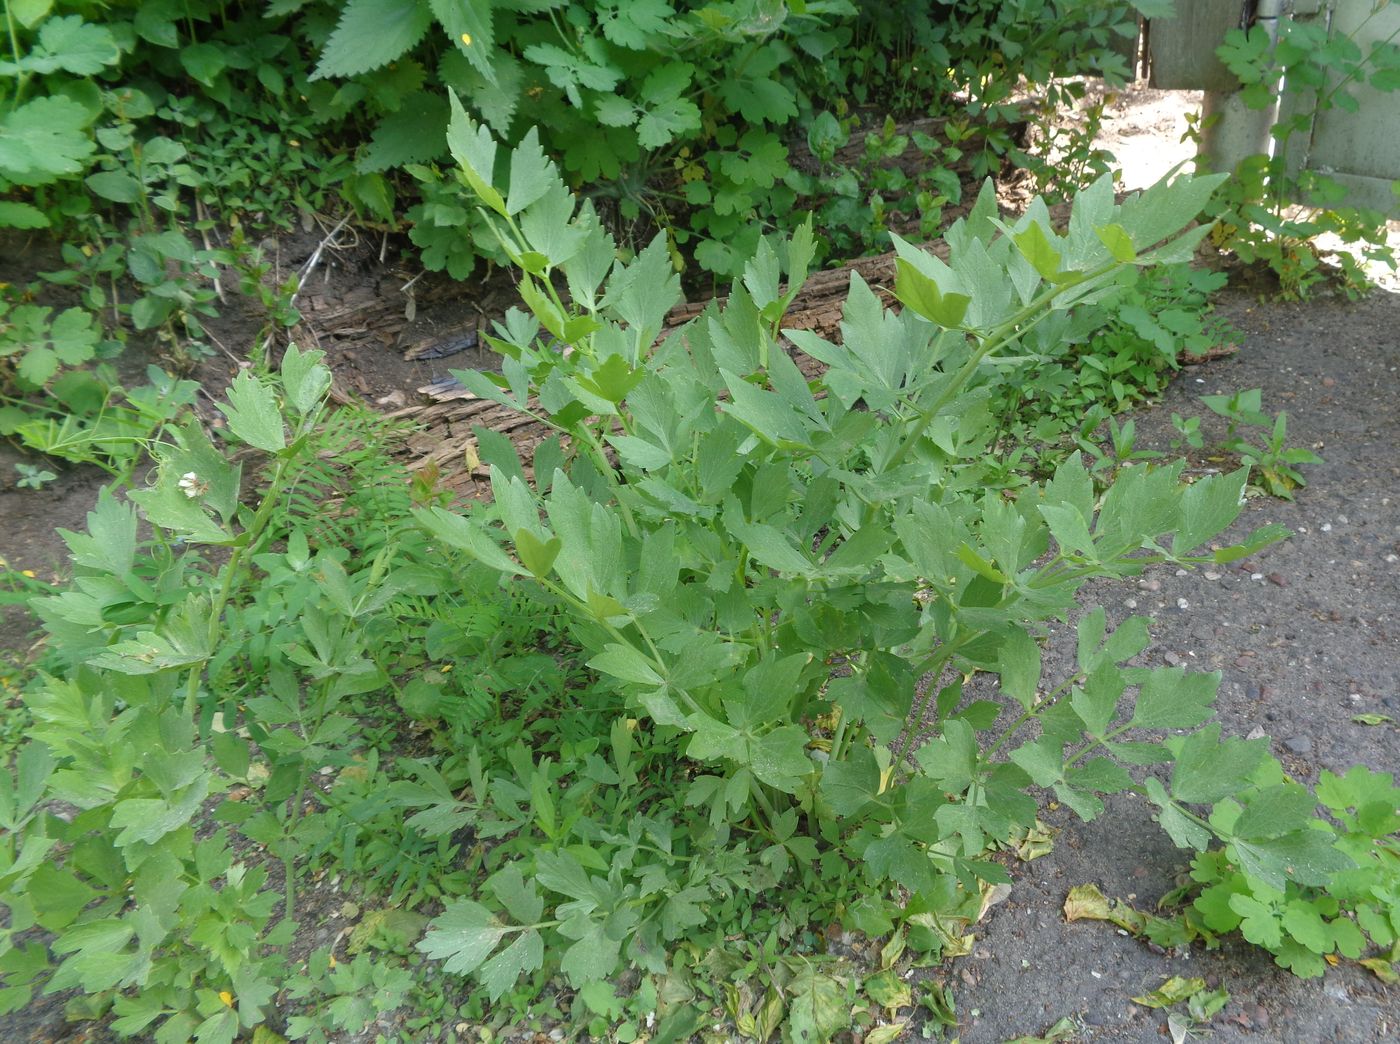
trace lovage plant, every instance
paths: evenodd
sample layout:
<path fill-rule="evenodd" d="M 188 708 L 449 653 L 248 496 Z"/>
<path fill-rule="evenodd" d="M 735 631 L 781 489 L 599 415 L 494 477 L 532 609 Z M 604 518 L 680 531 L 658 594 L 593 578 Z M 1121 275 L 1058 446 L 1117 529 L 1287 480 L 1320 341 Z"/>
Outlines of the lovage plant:
<path fill-rule="evenodd" d="M 1194 816 L 1212 751 L 1230 744 L 1209 728 L 1169 747 L 1143 738 L 1153 730 L 1195 730 L 1208 719 L 1218 676 L 1123 667 L 1148 644 L 1145 621 L 1134 618 L 1108 634 L 1101 610 L 1081 622 L 1078 667 L 1070 677 L 1044 680 L 1037 638 L 1043 621 L 1063 615 L 1089 577 L 1135 575 L 1152 563 L 1228 562 L 1278 538 L 1259 530 L 1242 545 L 1199 552 L 1237 518 L 1246 471 L 1183 484 L 1181 465 L 1125 468 L 1101 497 L 1077 455 L 1013 499 L 975 487 L 970 462 L 984 443 L 989 365 L 1013 362 L 1021 338 L 1108 293 L 1125 269 L 1187 258 L 1207 229 L 1186 230 L 1221 178 L 1178 178 L 1116 204 L 1107 178 L 1078 195 L 1066 233 L 1055 232 L 1039 200 L 1015 223 L 999 217 L 990 190 L 948 234 L 948 261 L 899 241 L 896 314 L 854 275 L 839 344 L 781 325 L 813 253 L 808 227 L 786 242 L 764 240 L 728 299 L 658 345 L 655 341 L 679 290 L 661 240 L 624 263 L 590 205 L 574 200 L 530 134 L 505 162 L 492 135 L 455 108 L 450 146 L 504 250 L 518 267 L 529 315 L 513 311 L 492 337 L 503 372 L 457 374 L 472 392 L 527 413 L 560 434 L 534 453 L 532 477 L 511 451 L 491 442 L 492 505 L 465 515 L 434 507 L 418 515 L 437 540 L 551 596 L 572 615 L 574 636 L 619 699 L 619 719 L 682 770 L 663 777 L 696 815 L 685 838 L 657 824 L 632 832 L 681 874 L 598 857 L 619 828 L 581 828 L 575 844 L 503 852 L 486 893 L 449 903 L 421 947 L 499 995 L 555 952 L 575 986 L 612 976 L 625 962 L 649 970 L 736 887 L 793 895 L 799 881 L 844 880 L 818 912 L 875 935 L 898 929 L 909 944 L 935 956 L 957 941 L 949 929 L 981 883 L 1008 879 L 986 852 L 1034 823 L 1036 784 L 1087 818 L 1101 811 L 1101 795 L 1135 786 L 1126 766 L 1171 763 L 1169 783 L 1153 790 L 1168 816 Z M 999 677 L 1000 701 L 967 698 L 963 680 L 978 670 Z M 537 787 L 529 792 L 547 837 L 569 832 Z M 640 787 L 632 801 L 639 821 L 668 797 Z M 478 775 L 464 810 L 493 787 Z"/>

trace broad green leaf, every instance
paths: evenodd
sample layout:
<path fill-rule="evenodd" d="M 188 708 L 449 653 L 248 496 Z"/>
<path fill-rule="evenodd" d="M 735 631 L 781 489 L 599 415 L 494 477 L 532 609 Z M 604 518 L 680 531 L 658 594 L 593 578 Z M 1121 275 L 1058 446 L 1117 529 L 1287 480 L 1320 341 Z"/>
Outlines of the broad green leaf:
<path fill-rule="evenodd" d="M 1038 643 L 1020 627 L 1014 627 L 1005 634 L 998 652 L 998 668 L 1001 690 L 1016 700 L 1024 709 L 1029 710 L 1036 701 L 1042 669 L 1041 654 Z"/>
<path fill-rule="evenodd" d="M 1057 281 L 1061 273 L 1062 261 L 1060 252 L 1051 242 L 1044 229 L 1038 221 L 1031 221 L 1024 230 L 1012 236 L 1013 241 L 1020 252 L 1046 281 Z"/>
<path fill-rule="evenodd" d="M 0 227 L 27 229 L 47 228 L 50 224 L 49 218 L 39 209 L 27 203 L 15 201 L 0 201 Z"/>
<path fill-rule="evenodd" d="M 332 377 L 330 370 L 320 363 L 324 358 L 324 353 L 318 350 L 299 351 L 294 344 L 289 344 L 281 364 L 281 374 L 288 401 L 301 416 L 307 416 L 319 403 L 331 387 Z"/>
<path fill-rule="evenodd" d="M 348 0 L 341 11 L 339 20 L 323 49 L 312 79 L 355 76 L 382 67 L 400 56 L 420 41 L 432 23 L 433 17 L 430 8 L 419 0 Z"/>
<path fill-rule="evenodd" d="M 449 90 L 450 114 L 448 130 L 448 141 L 450 150 L 472 190 L 485 206 L 503 216 L 508 214 L 505 200 L 494 186 L 494 175 L 497 147 L 496 141 L 488 127 L 475 124 L 466 113 L 455 92 Z"/>
<path fill-rule="evenodd" d="M 1227 475 L 1208 476 L 1194 483 L 1185 490 L 1181 498 L 1180 521 L 1172 540 L 1172 552 L 1179 556 L 1188 553 L 1224 531 L 1240 515 L 1249 468 L 1243 467 Z"/>
<path fill-rule="evenodd" d="M 544 958 L 544 944 L 538 931 L 529 930 L 518 935 L 512 943 L 483 964 L 476 974 L 493 1003 L 511 989 L 522 976 L 542 966 Z"/>
<path fill-rule="evenodd" d="M 1242 870 L 1273 888 L 1282 891 L 1289 880 L 1301 885 L 1327 886 L 1336 873 L 1355 867 L 1355 863 L 1336 846 L 1337 836 L 1331 828 L 1299 830 L 1276 838 L 1259 841 L 1233 840 L 1230 846 L 1237 856 Z"/>
<path fill-rule="evenodd" d="M 65 95 L 50 95 L 29 101 L 0 118 L 0 176 L 15 184 L 29 186 L 43 185 L 82 171 L 86 159 L 95 151 L 95 144 L 86 130 L 96 114 Z"/>
<path fill-rule="evenodd" d="M 647 657 L 631 646 L 618 643 L 609 643 L 603 650 L 588 661 L 588 666 L 599 672 L 629 683 L 650 686 L 662 686 L 665 680 L 656 671 Z"/>
<path fill-rule="evenodd" d="M 1260 840 L 1278 837 L 1307 827 L 1316 814 L 1317 799 L 1303 785 L 1284 783 L 1268 787 L 1248 797 L 1244 809 L 1230 827 L 1230 834 L 1236 838 Z"/>
<path fill-rule="evenodd" d="M 1141 684 L 1131 723 L 1142 728 L 1158 729 L 1191 728 L 1210 719 L 1221 676 L 1219 672 L 1189 674 L 1182 668 L 1159 668 L 1153 670 Z"/>
<path fill-rule="evenodd" d="M 867 747 L 861 746 L 854 749 L 845 760 L 830 761 L 823 770 L 819 788 L 823 797 L 837 815 L 843 817 L 853 816 L 868 803 L 877 799 L 880 785 L 880 771 L 873 752 Z"/>
<path fill-rule="evenodd" d="M 833 1039 L 837 1032 L 850 1024 L 850 1006 L 847 1001 L 847 991 L 841 982 L 818 971 L 815 964 L 805 963 L 786 988 L 789 999 L 789 1014 L 786 1026 L 788 1039 L 796 1044 L 819 1044 Z"/>
<path fill-rule="evenodd" d="M 497 82 L 496 57 L 499 53 L 494 37 L 493 12 L 494 0 L 429 0 L 433 14 L 457 49 L 490 84 Z"/>
<path fill-rule="evenodd" d="M 243 442 L 270 453 L 279 452 L 286 448 L 283 419 L 273 391 L 246 371 L 241 371 L 233 381 L 227 393 L 227 402 L 218 404 L 228 421 L 229 430 Z"/>
<path fill-rule="evenodd" d="M 1246 940 L 1271 950 L 1276 950 L 1282 940 L 1282 930 L 1278 915 L 1273 907 L 1249 895 L 1237 894 L 1229 898 L 1229 907 L 1240 919 L 1239 930 Z"/>
<path fill-rule="evenodd" d="M 1212 726 L 1185 738 L 1177 755 L 1171 778 L 1171 796 L 1184 803 L 1213 803 L 1238 792 L 1248 785 L 1251 774 L 1267 755 L 1268 739 L 1244 740 L 1232 738 L 1220 741 L 1220 726 Z"/>
<path fill-rule="evenodd" d="M 804 780 L 814 770 L 814 762 L 806 755 L 807 733 L 800 726 L 785 725 L 749 741 L 748 767 L 760 781 L 786 793 L 796 793 Z"/>
<path fill-rule="evenodd" d="M 542 541 L 527 529 L 518 529 L 514 535 L 516 549 L 522 563 L 535 577 L 542 578 L 548 576 L 562 546 L 558 537 L 552 537 L 547 541 Z"/>
<path fill-rule="evenodd" d="M 943 327 L 955 328 L 960 327 L 972 298 L 964 294 L 953 292 L 944 293 L 934 279 L 913 267 L 908 261 L 901 257 L 896 259 L 896 297 L 907 307 L 919 315 Z"/>
<path fill-rule="evenodd" d="M 1131 237 L 1123 227 L 1116 223 L 1111 223 L 1095 229 L 1096 235 L 1108 250 L 1114 259 L 1123 263 L 1132 263 L 1137 259 L 1136 251 Z"/>
<path fill-rule="evenodd" d="M 468 974 L 479 967 L 509 930 L 487 908 L 473 901 L 459 899 L 449 903 L 443 913 L 435 918 L 424 938 L 416 947 L 430 958 L 444 961 L 444 971 L 455 974 Z"/>
<path fill-rule="evenodd" d="M 139 843 L 152 844 L 169 833 L 187 824 L 198 811 L 209 790 L 209 782 L 207 778 L 190 786 L 177 803 L 161 799 L 132 798 L 117 802 L 112 808 L 111 827 L 119 831 L 115 839 L 115 845 L 123 846 Z"/>
<path fill-rule="evenodd" d="M 518 575 L 522 573 L 521 567 L 505 553 L 490 535 L 479 523 L 441 508 L 414 509 L 414 518 L 437 539 L 450 546 L 467 553 L 477 560 L 507 575 Z"/>

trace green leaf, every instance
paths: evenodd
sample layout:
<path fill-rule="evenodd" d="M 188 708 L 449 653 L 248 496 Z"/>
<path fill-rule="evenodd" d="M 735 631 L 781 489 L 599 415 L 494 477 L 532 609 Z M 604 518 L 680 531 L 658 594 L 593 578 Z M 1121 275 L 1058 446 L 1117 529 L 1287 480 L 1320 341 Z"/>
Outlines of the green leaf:
<path fill-rule="evenodd" d="M 1122 263 L 1132 263 L 1137 259 L 1136 251 L 1131 237 L 1123 227 L 1116 223 L 1111 223 L 1095 229 L 1095 233 L 1100 240 L 1107 248 L 1114 259 Z"/>
<path fill-rule="evenodd" d="M 448 91 L 451 111 L 448 129 L 448 141 L 450 150 L 473 192 L 477 194 L 482 204 L 505 217 L 508 213 L 505 200 L 494 186 L 494 172 L 497 148 L 496 141 L 487 127 L 475 124 L 464 110 L 454 91 Z"/>
<path fill-rule="evenodd" d="M 1024 230 L 1012 236 L 1013 241 L 1019 251 L 1046 281 L 1055 281 L 1060 277 L 1062 261 L 1060 252 L 1051 242 L 1044 229 L 1038 221 L 1032 221 Z"/>
<path fill-rule="evenodd" d="M 417 0 L 348 0 L 341 12 L 340 18 L 323 50 L 312 79 L 355 76 L 382 67 L 400 56 L 420 41 L 432 22 L 432 14 L 428 6 Z"/>
<path fill-rule="evenodd" d="M 459 52 L 492 84 L 498 81 L 492 58 L 496 51 L 493 20 L 494 0 L 430 0 L 431 9 L 440 24 Z"/>
<path fill-rule="evenodd" d="M 1283 783 L 1265 788 L 1249 796 L 1242 811 L 1231 826 L 1229 832 L 1232 837 L 1256 840 L 1275 838 L 1306 827 L 1316 814 L 1317 799 L 1303 786 L 1292 783 Z"/>
<path fill-rule="evenodd" d="M 1160 668 L 1153 670 L 1141 684 L 1132 719 L 1132 724 L 1144 728 L 1156 729 L 1191 728 L 1208 720 L 1213 713 L 1211 707 L 1217 692 L 1221 676 L 1219 672 L 1189 674 L 1182 668 Z"/>
<path fill-rule="evenodd" d="M 1240 514 L 1249 468 L 1243 467 L 1227 475 L 1209 476 L 1194 483 L 1185 490 L 1181 497 L 1180 520 L 1172 539 L 1172 554 L 1178 555 L 1186 554 L 1224 531 Z"/>
<path fill-rule="evenodd" d="M 539 579 L 548 576 L 563 544 L 558 537 L 553 537 L 547 541 L 542 541 L 527 529 L 519 529 L 514 535 L 516 549 L 521 561 L 532 574 Z"/>
<path fill-rule="evenodd" d="M 1177 755 L 1171 778 L 1171 794 L 1177 800 L 1188 803 L 1213 803 L 1238 792 L 1248 785 L 1250 776 L 1267 755 L 1268 740 L 1219 739 L 1220 728 L 1217 724 L 1185 738 Z"/>
<path fill-rule="evenodd" d="M 10 0 L 8 8 L 20 25 L 27 29 L 31 29 L 49 14 L 53 6 L 54 0 Z"/>
<path fill-rule="evenodd" d="M 397 111 L 385 114 L 375 126 L 369 142 L 357 159 L 356 168 L 364 172 L 382 172 L 413 163 L 424 163 L 439 159 L 447 152 L 446 134 L 449 112 L 447 99 L 442 95 L 427 91 L 418 91 L 405 98 Z"/>
<path fill-rule="evenodd" d="M 538 200 L 559 181 L 559 175 L 552 162 L 547 159 L 540 145 L 537 127 L 531 127 L 522 140 L 512 152 L 506 210 L 509 215 L 517 214 Z"/>
<path fill-rule="evenodd" d="M 1290 880 L 1302 885 L 1327 886 L 1334 874 L 1354 867 L 1355 863 L 1336 847 L 1337 835 L 1329 828 L 1303 829 L 1277 838 L 1261 841 L 1234 840 L 1231 845 L 1243 870 L 1272 888 L 1282 891 Z"/>
<path fill-rule="evenodd" d="M 820 1044 L 833 1039 L 838 1031 L 850 1024 L 850 1007 L 847 1001 L 847 991 L 841 982 L 818 971 L 815 965 L 804 962 L 803 966 L 786 987 L 790 1000 L 786 1039 L 801 1044 Z"/>
<path fill-rule="evenodd" d="M 521 567 L 506 554 L 479 523 L 441 508 L 415 509 L 413 513 L 418 522 L 436 538 L 449 546 L 465 552 L 477 560 L 501 572 L 512 576 L 521 574 Z"/>
<path fill-rule="evenodd" d="M 807 733 L 798 725 L 786 725 L 775 729 L 749 742 L 747 765 L 759 780 L 785 793 L 796 793 L 804 780 L 814 770 L 814 764 L 806 754 Z"/>
<path fill-rule="evenodd" d="M 289 344 L 281 364 L 281 374 L 288 401 L 300 416 L 305 417 L 318 406 L 330 388 L 332 381 L 331 371 L 320 363 L 325 354 L 318 350 L 299 351 L 294 344 Z"/>
<path fill-rule="evenodd" d="M 1017 627 L 1008 631 L 1003 638 L 998 654 L 998 669 L 1001 681 L 1001 690 L 1012 697 L 1026 710 L 1030 710 L 1036 699 L 1042 671 L 1041 651 L 1038 643 L 1021 628 Z"/>
<path fill-rule="evenodd" d="M 111 827 L 119 831 L 114 844 L 125 846 L 137 843 L 152 844 L 171 832 L 187 824 L 199 810 L 209 790 L 209 779 L 205 778 L 188 787 L 177 803 L 161 799 L 133 798 L 117 802 L 112 808 Z"/>
<path fill-rule="evenodd" d="M 96 149 L 87 129 L 94 116 L 86 107 L 62 94 L 34 99 L 0 118 L 0 176 L 18 185 L 33 186 L 47 184 L 83 170 L 85 161 Z"/>
<path fill-rule="evenodd" d="M 656 687 L 664 684 L 664 680 L 644 655 L 631 646 L 618 643 L 610 643 L 587 663 L 594 670 L 625 682 Z"/>
<path fill-rule="evenodd" d="M 449 903 L 443 913 L 433 920 L 423 940 L 416 947 L 430 958 L 444 961 L 444 971 L 454 974 L 467 974 L 479 968 L 509 929 L 486 908 L 475 901 L 458 899 Z"/>
<path fill-rule="evenodd" d="M 895 294 L 898 300 L 917 314 L 939 325 L 949 328 L 960 327 L 972 299 L 964 294 L 951 292 L 944 294 L 934 279 L 914 268 L 912 264 L 901 257 L 896 259 L 896 285 Z"/>
<path fill-rule="evenodd" d="M 246 371 L 240 371 L 227 392 L 227 403 L 220 403 L 219 408 L 227 418 L 229 430 L 238 438 L 247 444 L 270 453 L 276 453 L 286 448 L 283 420 L 273 391 Z"/>
<path fill-rule="evenodd" d="M 511 989 L 522 976 L 542 966 L 544 957 L 543 941 L 538 931 L 530 930 L 522 933 L 507 947 L 486 962 L 478 972 L 478 977 L 486 989 L 488 997 L 494 1002 Z"/>
<path fill-rule="evenodd" d="M 880 785 L 880 771 L 873 752 L 867 747 L 861 746 L 853 750 L 844 761 L 830 761 L 823 771 L 819 788 L 822 795 L 835 813 L 843 818 L 853 816 L 868 803 L 877 799 Z"/>
<path fill-rule="evenodd" d="M 15 201 L 0 201 L 0 227 L 27 229 L 47 228 L 50 224 L 49 218 L 37 208 L 29 204 Z"/>

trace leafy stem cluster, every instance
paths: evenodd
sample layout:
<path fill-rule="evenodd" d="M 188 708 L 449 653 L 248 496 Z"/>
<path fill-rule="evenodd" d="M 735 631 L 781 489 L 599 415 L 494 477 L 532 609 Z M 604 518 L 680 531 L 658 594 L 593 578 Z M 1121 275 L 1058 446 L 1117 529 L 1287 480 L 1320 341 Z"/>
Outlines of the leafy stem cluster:
<path fill-rule="evenodd" d="M 677 289 L 660 239 L 624 264 L 588 202 L 579 207 L 531 136 L 505 158 L 491 134 L 456 108 L 448 138 L 465 180 L 522 276 L 522 296 L 532 314 L 512 313 L 493 336 L 503 372 L 456 374 L 474 393 L 528 413 L 564 434 L 526 465 L 504 444 L 489 451 L 493 504 L 464 516 L 438 507 L 417 514 L 436 540 L 558 600 L 588 661 L 659 744 L 695 767 L 683 804 L 705 810 L 719 840 L 746 835 L 864 879 L 868 898 L 847 913 L 853 925 L 877 935 L 899 928 L 911 945 L 935 957 L 955 942 L 941 927 L 979 883 L 1008 880 L 986 851 L 1034 824 L 1037 785 L 1088 819 L 1102 810 L 1102 794 L 1135 788 L 1159 806 L 1163 825 L 1180 844 L 1203 850 L 1217 837 L 1251 852 L 1271 878 L 1320 881 L 1350 865 L 1333 835 L 1294 821 L 1226 825 L 1195 810 L 1242 792 L 1265 755 L 1260 744 L 1224 738 L 1206 723 L 1219 677 L 1124 666 L 1149 640 L 1141 619 L 1107 633 L 1101 610 L 1080 622 L 1079 671 L 1043 693 L 1038 625 L 1064 612 L 1089 577 L 1134 575 L 1153 562 L 1231 561 L 1279 537 L 1271 530 L 1197 556 L 1237 516 L 1247 472 L 1181 483 L 1181 464 L 1124 468 L 1100 495 L 1077 455 L 1013 499 L 971 488 L 968 449 L 981 437 L 988 362 L 1111 290 L 1121 269 L 1185 258 L 1208 228 L 1182 232 L 1222 179 L 1179 179 L 1115 205 L 1107 179 L 1078 195 L 1067 232 L 1055 232 L 1040 201 L 1014 224 L 998 217 L 990 191 L 949 233 L 946 263 L 897 239 L 896 315 L 854 276 L 839 345 L 780 323 L 811 258 L 811 234 L 763 241 L 727 300 L 660 344 L 654 343 Z M 671 939 L 670 892 L 631 891 L 626 873 L 594 874 L 570 851 L 501 861 L 493 902 L 456 900 L 432 924 L 421 948 L 496 992 L 541 966 L 556 934 L 567 942 L 560 968 L 576 987 L 614 973 L 625 959 L 647 968 L 656 938 Z M 999 700 L 976 699 L 962 681 L 979 671 L 998 676 Z M 978 742 L 1008 705 L 1020 713 L 991 745 Z M 1168 766 L 1169 779 L 1136 783 L 1129 766 Z M 1138 738 L 1155 730 L 1194 730 L 1158 742 Z M 550 894 L 567 899 L 553 917 L 544 912 Z M 788 347 L 821 366 L 803 371 Z"/>
<path fill-rule="evenodd" d="M 1277 274 L 1284 297 L 1303 297 L 1328 274 L 1312 241 L 1323 234 L 1334 234 L 1349 248 L 1336 252 L 1344 288 L 1351 294 L 1368 285 L 1362 262 L 1396 265 L 1392 252 L 1387 248 L 1385 214 L 1345 204 L 1347 188 L 1327 173 L 1308 169 L 1302 159 L 1315 117 L 1334 109 L 1356 113 L 1360 103 L 1353 90 L 1361 85 L 1386 94 L 1400 89 L 1400 30 L 1364 49 L 1351 37 L 1333 32 L 1327 19 L 1281 19 L 1276 44 L 1261 24 L 1229 31 L 1217 54 L 1242 84 L 1241 97 L 1250 108 L 1266 109 L 1282 94 L 1278 120 L 1271 129 L 1272 153 L 1255 155 L 1242 162 L 1219 202 L 1216 242 L 1247 262 L 1262 261 Z M 1357 34 L 1390 6 L 1379 2 L 1356 29 Z"/>

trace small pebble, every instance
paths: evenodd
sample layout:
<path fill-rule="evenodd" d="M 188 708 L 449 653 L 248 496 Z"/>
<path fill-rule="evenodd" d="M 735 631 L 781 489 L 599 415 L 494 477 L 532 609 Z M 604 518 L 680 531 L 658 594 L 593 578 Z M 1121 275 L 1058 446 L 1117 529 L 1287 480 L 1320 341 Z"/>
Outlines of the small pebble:
<path fill-rule="evenodd" d="M 1256 572 L 1251 574 L 1251 580 L 1260 581 L 1264 579 L 1264 574 Z"/>
<path fill-rule="evenodd" d="M 1125 602 L 1125 607 L 1130 610 L 1134 610 L 1138 608 L 1138 603 L 1136 599 L 1127 599 Z"/>
<path fill-rule="evenodd" d="M 1267 579 L 1273 584 L 1280 587 L 1288 587 L 1288 580 L 1279 573 L 1269 573 Z"/>
<path fill-rule="evenodd" d="M 1291 752 L 1298 755 L 1308 755 L 1312 750 L 1313 745 L 1311 738 L 1304 736 L 1297 736 L 1285 740 L 1285 747 Z"/>
<path fill-rule="evenodd" d="M 1178 598 L 1176 602 L 1177 609 L 1184 610 L 1189 609 L 1189 603 L 1187 599 L 1183 598 Z"/>
<path fill-rule="evenodd" d="M 1140 582 L 1140 586 L 1146 590 L 1154 592 L 1160 590 L 1161 586 L 1160 582 L 1154 579 L 1142 581 Z"/>
<path fill-rule="evenodd" d="M 1336 380 L 1331 377 L 1324 377 L 1321 382 L 1324 387 L 1330 388 L 1336 386 Z"/>
<path fill-rule="evenodd" d="M 1208 572 L 1203 573 L 1205 579 L 1209 581 L 1217 581 L 1221 579 L 1221 574 L 1214 572 Z"/>
<path fill-rule="evenodd" d="M 1325 523 L 1321 525 L 1320 530 L 1325 533 L 1332 531 L 1332 525 L 1329 523 Z"/>

